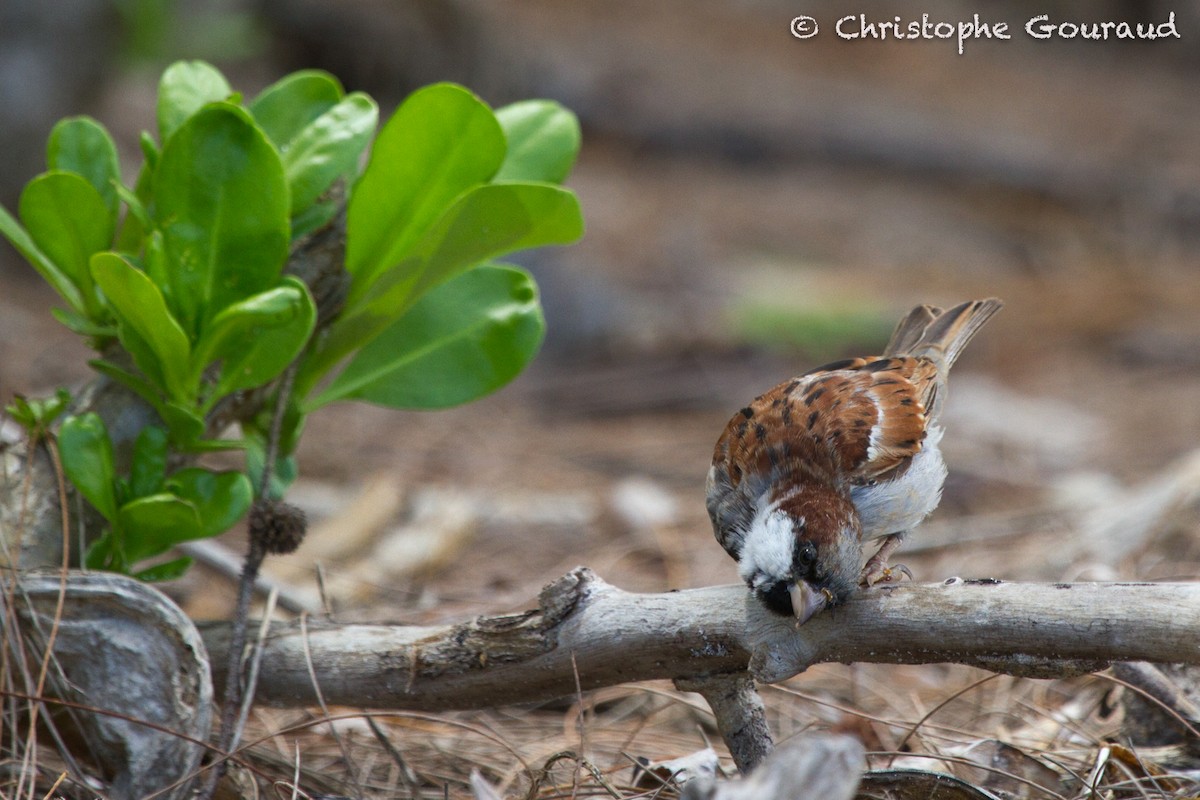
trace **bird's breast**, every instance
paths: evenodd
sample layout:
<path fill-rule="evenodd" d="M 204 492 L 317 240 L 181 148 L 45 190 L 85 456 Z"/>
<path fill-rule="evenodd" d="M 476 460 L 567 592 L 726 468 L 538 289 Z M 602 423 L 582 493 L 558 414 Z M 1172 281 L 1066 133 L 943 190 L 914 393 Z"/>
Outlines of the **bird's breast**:
<path fill-rule="evenodd" d="M 923 447 L 914 457 L 907 469 L 900 476 L 868 485 L 855 486 L 850 489 L 851 500 L 858 511 L 862 526 L 864 539 L 872 539 L 914 528 L 938 506 L 947 472 L 938 444 L 942 429 L 931 427 Z"/>

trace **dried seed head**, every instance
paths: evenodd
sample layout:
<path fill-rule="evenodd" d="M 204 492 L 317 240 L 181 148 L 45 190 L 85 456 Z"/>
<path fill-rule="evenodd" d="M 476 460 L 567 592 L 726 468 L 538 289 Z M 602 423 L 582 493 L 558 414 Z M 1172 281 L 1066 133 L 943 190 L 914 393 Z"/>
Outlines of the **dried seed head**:
<path fill-rule="evenodd" d="M 303 540 L 307 530 L 307 520 L 304 511 L 295 505 L 277 500 L 270 499 L 264 500 L 260 499 L 255 501 L 251 508 L 248 521 L 248 529 L 251 540 L 258 543 L 267 553 L 278 554 L 286 554 L 295 551 Z"/>

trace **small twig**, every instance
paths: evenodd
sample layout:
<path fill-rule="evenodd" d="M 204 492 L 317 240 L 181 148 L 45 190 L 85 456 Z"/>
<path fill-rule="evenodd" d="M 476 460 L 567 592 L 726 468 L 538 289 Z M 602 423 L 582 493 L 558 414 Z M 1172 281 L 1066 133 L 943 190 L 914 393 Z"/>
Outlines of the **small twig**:
<path fill-rule="evenodd" d="M 991 681 L 999 675 L 994 673 L 973 682 L 948 696 L 923 715 L 919 720 L 912 725 L 894 749 L 898 753 L 906 752 L 905 748 L 908 743 L 932 716 L 963 695 L 986 683 Z M 889 761 L 889 768 L 893 762 L 894 758 Z"/>
<path fill-rule="evenodd" d="M 305 663 L 318 704 L 325 718 L 331 718 L 330 712 L 321 689 L 313 663 L 311 651 L 306 646 L 305 653 Z M 329 725 L 329 730 L 339 749 L 349 772 L 353 774 L 354 759 L 336 727 L 331 721 Z M 307 641 L 307 616 L 301 616 L 300 623 L 303 639 Z M 356 797 L 363 798 L 362 788 L 355 777 L 355 787 Z"/>
<path fill-rule="evenodd" d="M 241 703 L 243 685 L 242 670 L 249 608 L 256 576 L 265 554 L 265 548 L 259 542 L 252 538 L 243 568 L 233 622 L 230 646 L 226 656 L 226 674 L 229 678 L 226 682 L 221 707 L 221 718 L 217 748 L 224 752 L 230 752 L 229 743 L 233 740 L 236 716 Z M 204 790 L 201 794 L 201 800 L 211 800 L 226 769 L 227 763 L 223 761 L 214 766 Z"/>
<path fill-rule="evenodd" d="M 586 722 L 584 700 L 575 653 L 571 651 L 571 663 L 576 689 L 576 697 L 578 709 L 578 716 L 580 748 L 572 778 L 572 800 L 577 797 L 580 786 L 580 771 L 587 752 L 586 727 Z"/>
<path fill-rule="evenodd" d="M 364 719 L 372 733 L 381 746 L 398 768 L 400 779 L 410 797 L 415 796 L 418 786 L 418 777 L 413 771 L 400 751 L 395 746 L 371 716 L 367 715 Z"/>
<path fill-rule="evenodd" d="M 245 727 L 252 706 L 262 658 L 263 644 L 268 634 L 277 596 L 273 590 L 267 599 L 246 680 L 246 688 L 238 717 L 234 728 L 229 750 L 233 751 L 237 746 Z"/>
<path fill-rule="evenodd" d="M 54 468 L 59 506 L 61 510 L 62 540 L 62 556 L 58 594 L 49 633 L 46 638 L 38 675 L 33 694 L 38 697 L 43 696 L 50 666 L 54 659 L 53 648 L 59 632 L 66 596 L 69 565 L 70 516 L 67 510 L 67 493 L 64 472 L 54 439 L 43 431 L 39 433 L 30 431 L 26 447 L 32 449 L 40 442 L 45 446 Z M 36 761 L 38 725 L 42 704 L 37 702 L 29 704 L 29 738 L 23 757 L 22 782 L 29 766 Z M 29 788 L 31 798 L 36 785 L 31 781 Z M 23 789 L 19 783 L 15 794 L 19 797 Z"/>
<path fill-rule="evenodd" d="M 232 628 L 230 647 L 226 660 L 227 679 L 221 706 L 221 719 L 218 737 L 218 748 L 224 752 L 232 752 L 231 744 L 236 736 L 235 725 L 243 694 L 242 666 L 248 622 L 248 614 L 258 574 L 267 551 L 262 538 L 251 533 L 248 550 L 239 582 L 239 587 Z M 268 498 L 284 416 L 298 364 L 294 361 L 285 371 L 277 395 L 258 494 L 260 500 Z M 215 766 L 200 796 L 202 800 L 211 800 L 226 769 L 228 762 L 222 761 Z"/>
<path fill-rule="evenodd" d="M 1175 683 L 1154 665 L 1143 662 L 1117 662 L 1112 665 L 1112 673 L 1118 681 L 1137 690 L 1141 694 L 1151 700 L 1195 733 L 1194 725 L 1200 722 L 1200 710 Z"/>
<path fill-rule="evenodd" d="M 292 789 L 291 800 L 297 800 L 299 793 L 299 787 L 301 772 L 300 764 L 301 760 L 300 751 L 300 745 L 298 741 L 294 743 L 294 753 L 295 753 Z"/>
<path fill-rule="evenodd" d="M 238 580 L 243 566 L 243 559 L 219 541 L 208 539 L 199 539 L 177 545 L 176 549 L 189 556 L 225 577 Z M 284 583 L 268 575 L 260 573 L 255 580 L 254 591 L 264 598 L 273 592 L 277 594 L 278 607 L 295 614 L 320 612 L 321 608 L 294 586 Z"/>

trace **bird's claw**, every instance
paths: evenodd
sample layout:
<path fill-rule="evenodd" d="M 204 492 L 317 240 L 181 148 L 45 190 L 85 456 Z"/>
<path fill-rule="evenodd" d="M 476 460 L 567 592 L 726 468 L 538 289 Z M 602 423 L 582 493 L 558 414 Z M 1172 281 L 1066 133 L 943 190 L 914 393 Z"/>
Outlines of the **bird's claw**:
<path fill-rule="evenodd" d="M 902 580 L 902 576 L 906 576 L 910 581 L 915 579 L 912 573 L 907 566 L 901 564 L 890 566 L 884 563 L 868 563 L 861 574 L 860 585 L 866 588 L 882 583 L 897 583 Z"/>

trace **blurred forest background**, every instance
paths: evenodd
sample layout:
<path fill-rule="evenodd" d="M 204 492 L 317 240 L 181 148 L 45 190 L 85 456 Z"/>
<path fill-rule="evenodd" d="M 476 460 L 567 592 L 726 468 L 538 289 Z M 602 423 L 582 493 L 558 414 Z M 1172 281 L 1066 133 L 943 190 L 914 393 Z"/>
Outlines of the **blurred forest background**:
<path fill-rule="evenodd" d="M 588 230 L 581 245 L 520 256 L 541 283 L 549 335 L 535 366 L 508 388 L 477 404 L 443 413 L 409 414 L 359 406 L 329 408 L 310 421 L 295 498 L 316 520 L 304 549 L 268 570 L 315 609 L 329 604 L 340 618 L 424 622 L 527 607 L 541 585 L 584 563 L 621 588 L 649 591 L 737 581 L 735 566 L 713 541 L 702 498 L 712 445 L 732 411 L 776 382 L 831 358 L 879 351 L 897 318 L 912 305 L 998 295 L 1007 306 L 965 353 L 952 382 L 945 449 L 951 470 L 942 507 L 900 557 L 922 582 L 954 576 L 1014 579 L 1195 579 L 1200 568 L 1200 99 L 1200 2 L 1056 1 L 1002 4 L 933 0 L 919 9 L 935 19 L 1008 21 L 1011 41 L 968 41 L 962 56 L 949 41 L 844 41 L 832 32 L 843 13 L 912 19 L 911 3 L 804 3 L 779 0 L 194 0 L 0 0 L 0 199 L 12 210 L 22 184 L 42 169 L 44 140 L 56 118 L 87 112 L 114 132 L 127 170 L 137 164 L 137 132 L 152 127 L 156 79 L 167 62 L 186 57 L 213 61 L 247 97 L 294 68 L 321 67 L 379 99 L 385 115 L 412 89 L 441 79 L 462 82 L 494 106 L 533 96 L 560 100 L 582 119 L 584 147 L 569 184 L 581 198 Z M 861 709 L 909 721 L 982 672 L 830 666 L 788 684 L 827 704 L 768 694 L 781 734 L 815 723 L 867 727 L 880 750 L 896 743 L 887 724 L 862 722 Z M 53 295 L 8 247 L 0 248 L 0 395 L 35 394 L 88 380 L 87 350 L 49 316 Z M 635 692 L 643 722 L 618 737 L 628 752 L 675 756 L 699 746 L 697 710 L 662 712 L 665 688 Z M 1056 21 L 1164 22 L 1172 12 L 1181 38 L 1150 41 L 1031 40 L 1023 23 L 1043 12 Z M 234 586 L 199 569 L 167 590 L 198 618 L 228 614 Z M 491 719 L 533 764 L 550 734 Z M 802 42 L 789 34 L 789 20 L 804 12 L 818 18 L 822 34 Z M 1012 704 L 1014 681 L 962 712 L 978 721 L 990 702 Z M 427 774 L 460 782 L 464 768 L 450 757 Z M 595 706 L 593 747 L 602 747 L 605 720 Z M 503 753 L 490 774 L 511 779 Z M 323 566 L 324 598 L 317 592 L 316 562 Z"/>

